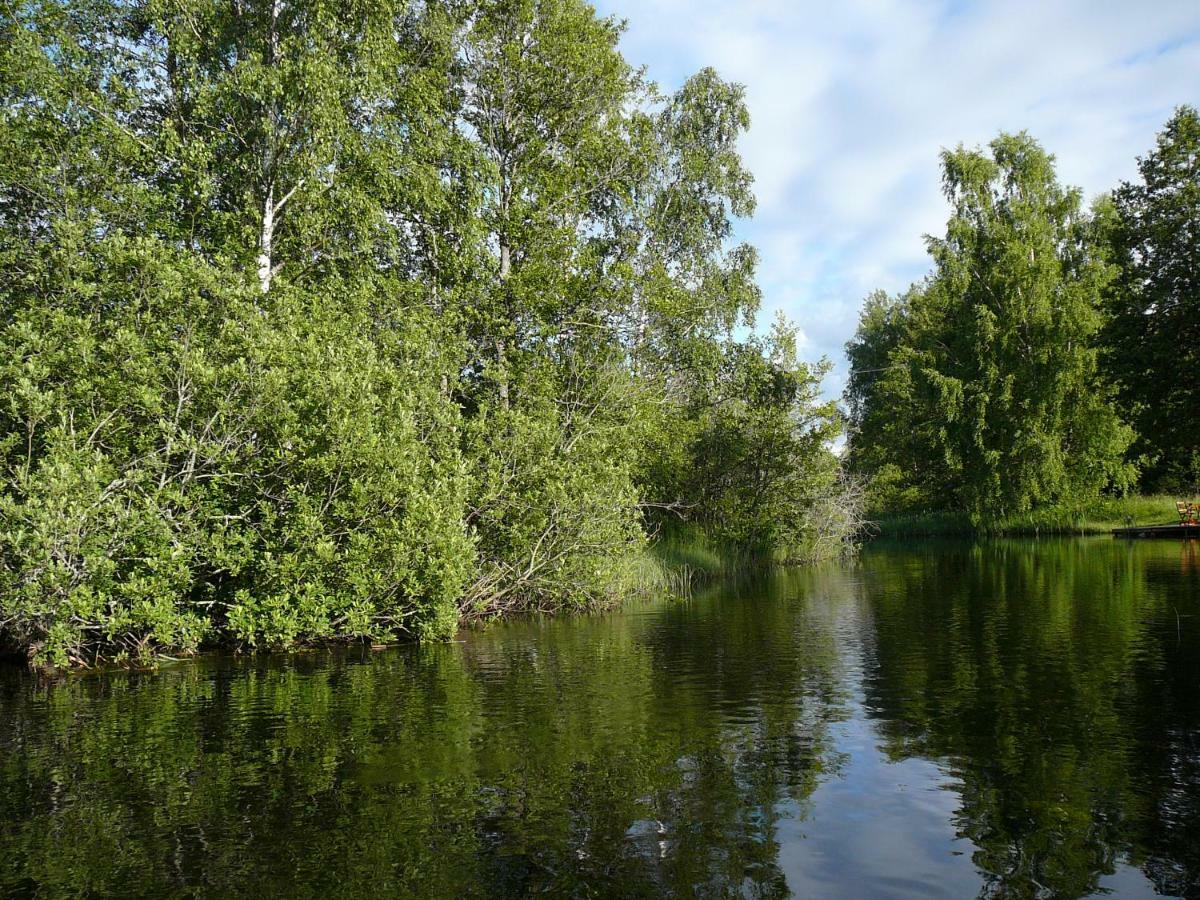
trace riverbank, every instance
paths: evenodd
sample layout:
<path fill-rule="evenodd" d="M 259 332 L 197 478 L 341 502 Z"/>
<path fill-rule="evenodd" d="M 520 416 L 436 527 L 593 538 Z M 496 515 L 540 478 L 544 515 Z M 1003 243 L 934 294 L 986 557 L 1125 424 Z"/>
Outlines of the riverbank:
<path fill-rule="evenodd" d="M 236 655 L 304 652 L 362 646 L 377 649 L 406 644 L 443 642 L 461 631 L 521 618 L 564 616 L 614 610 L 627 602 L 666 597 L 686 600 L 711 581 L 762 566 L 802 566 L 826 561 L 851 546 L 851 531 L 819 534 L 799 551 L 785 557 L 778 551 L 748 551 L 722 541 L 691 522 L 660 531 L 633 551 L 610 560 L 604 577 L 609 589 L 601 596 L 582 596 L 572 604 L 544 605 L 533 600 L 514 602 L 502 610 L 482 608 L 460 601 L 453 627 L 444 637 L 424 637 L 411 632 L 341 631 L 328 627 L 297 638 L 255 644 L 240 640 L 226 628 L 210 627 L 192 645 L 162 644 L 134 648 L 102 645 L 88 655 L 74 655 L 62 661 L 48 661 L 37 654 L 41 647 L 22 642 L 11 628 L 0 627 L 0 664 L 25 666 L 47 677 L 78 671 L 154 668 L 163 661 L 175 662 L 205 654 L 228 652 Z"/>
<path fill-rule="evenodd" d="M 950 511 L 932 511 L 879 516 L 874 523 L 875 535 L 883 537 L 949 536 L 954 535 L 995 535 L 1016 536 L 1109 534 L 1112 529 L 1128 525 L 1145 525 L 1177 522 L 1176 497 L 1167 495 L 1101 498 L 1082 510 L 1055 508 L 1043 509 L 985 524 L 974 524 L 965 513 Z"/>

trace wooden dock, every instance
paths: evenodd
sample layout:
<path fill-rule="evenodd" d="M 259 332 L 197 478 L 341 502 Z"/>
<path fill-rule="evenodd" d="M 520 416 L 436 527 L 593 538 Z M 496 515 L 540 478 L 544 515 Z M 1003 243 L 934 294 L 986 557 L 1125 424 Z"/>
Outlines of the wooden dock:
<path fill-rule="evenodd" d="M 1122 527 L 1113 529 L 1112 533 L 1115 537 L 1134 538 L 1185 538 L 1200 539 L 1200 524 L 1194 523 L 1149 525 Z"/>

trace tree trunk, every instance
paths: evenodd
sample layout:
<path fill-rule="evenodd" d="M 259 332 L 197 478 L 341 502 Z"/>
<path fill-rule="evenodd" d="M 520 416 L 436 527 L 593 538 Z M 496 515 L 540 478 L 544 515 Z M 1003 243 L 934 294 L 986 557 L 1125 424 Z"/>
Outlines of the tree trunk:
<path fill-rule="evenodd" d="M 263 202 L 258 255 L 256 259 L 258 280 L 262 294 L 268 293 L 273 279 L 274 269 L 272 253 L 277 212 L 291 195 L 290 191 L 279 204 L 275 204 L 275 166 L 276 156 L 271 145 L 272 138 L 269 134 L 263 153 L 263 180 L 266 187 L 266 195 Z M 266 56 L 268 65 L 275 67 L 279 62 L 278 20 L 282 9 L 282 0 L 273 0 L 271 11 L 271 22 L 267 41 Z M 279 119 L 279 109 L 272 109 L 272 122 L 277 123 Z"/>
<path fill-rule="evenodd" d="M 274 233 L 276 207 L 274 201 L 274 188 L 268 188 L 267 195 L 264 201 L 263 208 L 259 247 L 259 253 L 257 257 L 257 272 L 261 293 L 266 294 L 270 289 L 273 275 L 272 252 Z"/>
<path fill-rule="evenodd" d="M 508 410 L 510 406 L 509 383 L 506 353 L 506 341 L 501 337 L 497 337 L 495 341 L 495 348 L 498 370 L 498 389 L 500 402 L 503 409 Z M 500 236 L 500 268 L 499 273 L 501 300 L 507 313 L 508 306 L 505 294 L 505 285 L 511 274 L 511 248 L 505 235 Z"/>

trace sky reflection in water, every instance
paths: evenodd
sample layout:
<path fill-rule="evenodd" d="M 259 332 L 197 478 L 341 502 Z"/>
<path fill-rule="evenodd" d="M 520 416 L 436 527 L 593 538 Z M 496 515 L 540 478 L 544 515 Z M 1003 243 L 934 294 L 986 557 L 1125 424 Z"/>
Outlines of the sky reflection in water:
<path fill-rule="evenodd" d="M 688 603 L 656 602 L 593 618 L 507 624 L 440 647 L 243 659 L 212 657 L 149 674 L 87 676 L 49 685 L 11 669 L 0 675 L 0 893 L 179 895 L 197 894 L 495 896 L 547 891 L 557 895 L 1044 896 L 1195 894 L 1200 890 L 1200 563 L 1195 545 L 1089 540 L 871 546 L 855 565 L 759 576 L 713 586 Z"/>

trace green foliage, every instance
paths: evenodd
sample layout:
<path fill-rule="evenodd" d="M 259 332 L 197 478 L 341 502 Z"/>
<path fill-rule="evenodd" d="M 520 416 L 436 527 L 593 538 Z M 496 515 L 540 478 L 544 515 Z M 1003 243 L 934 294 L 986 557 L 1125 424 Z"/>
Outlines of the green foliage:
<path fill-rule="evenodd" d="M 857 331 L 845 349 L 850 367 L 845 396 L 850 424 L 850 438 L 846 452 L 848 468 L 868 479 L 869 515 L 873 517 L 922 507 L 937 497 L 952 493 L 952 474 L 927 451 L 937 438 L 937 421 L 926 420 L 914 387 L 911 370 L 899 362 L 898 355 L 909 332 L 909 312 L 914 302 L 919 303 L 920 287 L 916 286 L 895 299 L 883 292 L 874 292 L 864 302 Z"/>
<path fill-rule="evenodd" d="M 0 502 L 0 626 L 39 663 L 62 664 L 194 650 L 205 639 L 269 647 L 325 637 L 446 637 L 457 625 L 457 602 L 471 573 L 473 549 L 460 515 L 469 482 L 458 440 L 461 413 L 446 384 L 460 369 L 459 341 L 412 301 L 424 293 L 395 258 L 396 228 L 381 232 L 399 188 L 380 190 L 386 159 L 364 169 L 364 144 L 394 125 L 397 107 L 380 100 L 375 122 L 354 122 L 350 107 L 388 88 L 379 68 L 410 55 L 414 27 L 406 16 L 394 39 L 391 19 L 343 20 L 353 34 L 340 33 L 321 4 L 276 7 L 95 4 L 78 11 L 48 3 L 26 6 L 4 28 L 19 36 L 5 60 L 6 118 L 16 151 L 0 174 L 4 281 L 0 342 L 6 398 L 0 442 L 7 485 Z M 404 114 L 426 115 L 410 96 Z"/>
<path fill-rule="evenodd" d="M 678 497 L 695 498 L 686 513 L 718 542 L 744 553 L 776 554 L 788 560 L 810 556 L 818 536 L 812 514 L 837 483 L 838 463 L 829 445 L 841 428 L 833 402 L 821 402 L 818 388 L 826 366 L 811 367 L 797 360 L 795 329 L 780 318 L 767 338 L 733 345 L 720 366 L 699 389 L 673 433 L 686 435 L 683 451 L 684 465 L 658 460 L 660 467 L 673 470 L 673 482 L 658 475 L 657 482 Z"/>
<path fill-rule="evenodd" d="M 1182 491 L 1200 490 L 1200 454 L 1197 424 L 1200 419 L 1200 287 L 1200 264 L 1196 255 L 1200 234 L 1200 113 L 1193 107 L 1181 106 L 1159 134 L 1154 150 L 1139 161 L 1140 181 L 1119 185 L 1101 222 L 1113 258 L 1121 273 L 1109 289 L 1106 304 L 1110 317 L 1103 336 L 1105 371 L 1118 387 L 1120 398 L 1140 436 L 1135 449 L 1151 459 L 1142 477 L 1147 489 Z"/>
<path fill-rule="evenodd" d="M 242 644 L 275 646 L 327 636 L 447 635 L 456 623 L 456 600 L 470 571 L 471 545 L 459 521 L 443 512 L 461 506 L 467 482 L 454 436 L 458 411 L 441 392 L 433 341 L 412 321 L 406 334 L 368 336 L 369 321 L 347 290 L 340 304 L 285 292 L 272 293 L 269 316 L 204 264 L 190 264 L 151 241 L 112 240 L 100 245 L 82 309 L 78 287 L 64 286 L 53 301 L 25 308 L 0 335 L 7 381 L 21 386 L 6 403 L 6 491 L 0 502 L 0 606 L 7 628 L 44 663 L 65 664 L 109 654 L 143 656 L 165 649 L 192 650 L 216 628 Z"/>
<path fill-rule="evenodd" d="M 404 634 L 444 638 L 453 633 L 457 618 L 456 601 L 470 573 L 471 547 L 458 516 L 445 514 L 461 508 L 468 484 L 455 435 L 459 413 L 439 389 L 446 361 L 438 359 L 433 338 L 411 321 L 401 334 L 366 336 L 370 321 L 332 302 L 279 295 L 269 326 L 253 337 L 241 358 L 255 371 L 249 400 L 255 413 L 246 424 L 254 436 L 254 458 L 242 467 L 254 488 L 236 502 L 250 533 L 243 538 L 240 524 L 233 532 L 252 549 L 253 578 L 243 587 L 238 585 L 225 627 L 240 643 L 283 646 L 299 640 L 336 636 L 378 638 Z"/>
<path fill-rule="evenodd" d="M 737 541 L 794 556 L 824 520 L 836 468 L 826 446 L 837 426 L 816 392 L 822 371 L 798 364 L 787 334 L 737 343 L 732 329 L 752 324 L 758 301 L 753 248 L 730 245 L 733 218 L 752 212 L 751 180 L 735 149 L 748 121 L 742 90 L 705 69 L 664 97 L 616 49 L 622 27 L 579 0 L 479 0 L 449 4 L 252 0 L 229 4 L 180 0 L 40 0 L 0 10 L 0 519 L 0 632 L 41 664 L 64 665 L 192 651 L 207 643 L 273 648 L 321 639 L 445 638 L 464 615 L 596 606 L 629 590 L 664 496 Z"/>
<path fill-rule="evenodd" d="M 885 505 L 881 501 L 877 509 L 872 511 L 874 532 L 883 538 L 907 538 L 925 536 L 1013 535 L 1020 536 L 1055 535 L 1109 535 L 1114 528 L 1130 525 L 1170 524 L 1177 521 L 1176 495 L 1131 495 L 1122 496 L 1100 496 L 1081 506 L 1044 507 L 982 524 L 973 522 L 967 514 L 953 511 L 905 512 L 903 504 Z"/>
<path fill-rule="evenodd" d="M 486 615 L 518 608 L 554 609 L 588 607 L 615 597 L 630 557 L 639 554 L 644 544 L 630 464 L 631 397 L 627 374 L 598 360 L 589 372 L 583 360 L 564 373 L 547 364 L 544 371 L 530 371 L 515 393 L 518 399 L 508 409 L 495 404 L 473 418 L 468 428 L 467 454 L 473 465 L 473 487 L 467 520 L 478 537 L 481 570 L 465 602 L 469 615 Z"/>
<path fill-rule="evenodd" d="M 949 505 L 982 524 L 1047 506 L 1084 504 L 1105 490 L 1125 491 L 1132 483 L 1137 470 L 1124 458 L 1134 434 L 1120 419 L 1100 378 L 1095 343 L 1101 324 L 1100 297 L 1115 274 L 1095 240 L 1095 230 L 1080 208 L 1079 192 L 1058 186 L 1051 158 L 1027 135 L 1002 135 L 990 144 L 990 155 L 961 148 L 943 155 L 945 193 L 953 209 L 944 238 L 929 240 L 935 270 L 928 279 L 895 302 L 876 298 L 866 308 L 859 333 L 848 349 L 854 367 L 848 393 L 855 426 L 853 460 L 876 484 L 879 495 L 909 505 Z"/>

